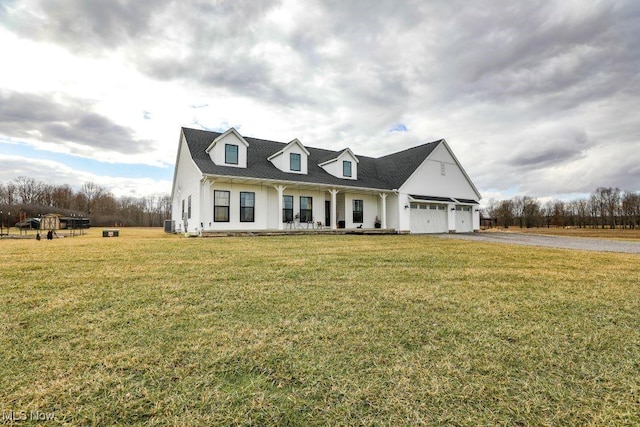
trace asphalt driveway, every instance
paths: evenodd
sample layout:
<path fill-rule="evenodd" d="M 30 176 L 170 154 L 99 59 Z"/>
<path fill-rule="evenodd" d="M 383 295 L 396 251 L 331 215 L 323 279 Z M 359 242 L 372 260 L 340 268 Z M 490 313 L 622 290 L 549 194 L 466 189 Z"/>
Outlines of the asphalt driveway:
<path fill-rule="evenodd" d="M 605 252 L 615 252 L 640 254 L 640 242 L 631 242 L 592 238 L 582 238 L 558 236 L 539 235 L 518 233 L 514 232 L 482 232 L 470 234 L 443 234 L 437 235 L 442 238 L 457 239 L 499 243 L 570 249 Z"/>

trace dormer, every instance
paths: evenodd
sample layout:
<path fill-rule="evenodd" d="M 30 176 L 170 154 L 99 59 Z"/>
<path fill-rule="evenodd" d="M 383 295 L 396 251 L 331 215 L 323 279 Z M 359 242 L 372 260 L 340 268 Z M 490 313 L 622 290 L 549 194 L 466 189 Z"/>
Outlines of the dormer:
<path fill-rule="evenodd" d="M 208 147 L 205 151 L 208 153 L 211 159 L 216 165 L 243 168 L 247 168 L 247 154 L 248 142 L 233 128 L 230 129 L 216 138 Z"/>
<path fill-rule="evenodd" d="M 359 162 L 357 158 L 351 150 L 347 148 L 340 153 L 336 158 L 331 159 L 319 164 L 326 172 L 336 177 L 344 179 L 357 180 L 357 166 Z"/>
<path fill-rule="evenodd" d="M 307 175 L 308 167 L 308 160 L 309 152 L 298 139 L 293 139 L 281 150 L 268 157 L 269 161 L 280 170 L 288 173 L 303 174 Z"/>

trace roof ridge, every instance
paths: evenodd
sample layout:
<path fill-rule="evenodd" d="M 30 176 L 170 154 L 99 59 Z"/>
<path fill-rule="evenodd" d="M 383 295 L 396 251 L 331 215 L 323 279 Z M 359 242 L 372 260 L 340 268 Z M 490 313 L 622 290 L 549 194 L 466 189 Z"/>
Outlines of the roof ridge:
<path fill-rule="evenodd" d="M 414 150 L 418 149 L 423 148 L 429 145 L 439 143 L 445 140 L 442 138 L 438 140 L 425 143 L 415 146 L 406 148 L 406 149 L 388 154 L 380 157 L 377 159 L 381 159 L 392 156 L 405 153 L 408 151 Z"/>

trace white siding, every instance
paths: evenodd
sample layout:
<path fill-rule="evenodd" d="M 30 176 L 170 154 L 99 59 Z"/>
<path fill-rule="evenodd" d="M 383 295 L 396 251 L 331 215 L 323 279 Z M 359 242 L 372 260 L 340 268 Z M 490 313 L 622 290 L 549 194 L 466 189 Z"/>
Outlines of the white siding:
<path fill-rule="evenodd" d="M 254 185 L 217 182 L 207 191 L 207 196 L 211 201 L 205 209 L 205 230 L 251 230 L 278 229 L 278 222 L 282 220 L 282 212 L 278 208 L 278 193 L 272 186 L 264 185 Z M 325 192 L 316 190 L 293 190 L 285 189 L 283 195 L 293 196 L 294 207 L 293 211 L 294 215 L 299 214 L 300 210 L 300 196 L 312 197 L 312 214 L 314 222 L 320 221 L 324 222 L 324 210 Z M 214 207 L 214 190 L 230 191 L 229 222 L 217 222 L 213 221 Z M 240 192 L 255 192 L 254 222 L 240 222 Z"/>
<path fill-rule="evenodd" d="M 189 232 L 195 231 L 201 222 L 200 213 L 200 179 L 202 175 L 192 160 L 190 153 L 183 136 L 181 136 L 178 159 L 175 174 L 172 204 L 172 218 L 175 222 L 176 231 Z M 187 210 L 188 196 L 191 196 L 192 215 L 188 222 L 188 230 L 185 230 L 182 215 L 182 200 L 185 200 L 185 211 Z"/>
<path fill-rule="evenodd" d="M 398 193 L 398 223 L 397 230 L 400 232 L 410 232 L 410 211 L 409 207 L 410 203 L 409 201 L 408 194 L 404 193 Z"/>
<path fill-rule="evenodd" d="M 477 199 L 478 196 L 464 174 L 448 151 L 444 144 L 440 144 L 423 164 L 418 167 L 414 173 L 401 187 L 400 191 L 407 194 L 413 194 L 430 196 L 449 197 L 469 199 Z M 445 175 L 441 175 L 441 164 L 445 164 Z"/>
<path fill-rule="evenodd" d="M 381 211 L 378 210 L 378 201 L 379 197 L 375 195 L 368 195 L 353 193 L 346 193 L 343 198 L 344 204 L 344 212 L 345 228 L 355 228 L 362 224 L 362 228 L 374 228 L 375 216 L 381 217 Z M 358 200 L 363 200 L 363 223 L 353 223 L 353 199 Z"/>
<path fill-rule="evenodd" d="M 394 229 L 399 229 L 399 214 L 398 199 L 398 195 L 394 194 L 389 194 L 386 199 L 387 209 L 386 213 L 387 215 L 387 228 Z"/>

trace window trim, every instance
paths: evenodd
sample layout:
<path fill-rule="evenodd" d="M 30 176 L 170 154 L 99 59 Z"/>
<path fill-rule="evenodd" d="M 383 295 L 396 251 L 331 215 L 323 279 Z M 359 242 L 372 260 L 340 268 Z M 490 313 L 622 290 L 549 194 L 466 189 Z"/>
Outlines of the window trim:
<path fill-rule="evenodd" d="M 214 222 L 230 222 L 230 191 L 226 190 L 214 190 L 214 207 L 213 218 Z M 228 204 L 226 205 L 218 205 L 216 204 L 217 200 L 216 193 L 226 193 L 227 195 L 226 200 L 227 198 Z M 226 220 L 222 219 L 218 221 L 216 214 L 217 208 L 226 208 Z"/>
<path fill-rule="evenodd" d="M 282 222 L 285 223 L 293 222 L 294 218 L 294 196 L 292 195 L 283 195 L 283 205 L 282 218 Z M 287 208 L 286 205 L 285 199 L 289 199 L 291 203 L 291 208 Z M 290 213 L 290 216 L 286 215 Z"/>
<path fill-rule="evenodd" d="M 225 144 L 225 164 L 239 165 L 239 149 L 238 145 L 232 144 Z M 230 148 L 235 148 L 235 162 L 231 161 L 230 157 L 230 153 L 229 149 L 232 149 Z"/>
<path fill-rule="evenodd" d="M 300 153 L 290 153 L 290 170 L 293 171 L 297 172 L 301 172 L 302 168 L 302 157 Z M 295 168 L 294 167 L 294 158 L 297 158 L 297 169 Z"/>
<path fill-rule="evenodd" d="M 364 200 L 362 199 L 352 199 L 352 219 L 354 224 L 362 224 L 364 221 Z M 357 208 L 359 204 L 360 209 L 358 210 Z"/>
<path fill-rule="evenodd" d="M 343 160 L 343 176 L 346 177 L 352 177 L 352 162 L 347 160 Z M 348 174 L 346 173 L 347 171 L 347 166 L 348 168 Z"/>
<path fill-rule="evenodd" d="M 308 222 L 313 221 L 313 197 L 309 196 L 300 196 L 300 223 L 304 223 Z M 309 208 L 307 209 L 303 209 L 303 199 L 308 199 L 308 204 Z"/>
<path fill-rule="evenodd" d="M 241 191 L 240 194 L 240 212 L 239 210 L 240 218 L 240 222 L 255 222 L 255 192 Z M 243 195 L 251 195 L 252 199 L 252 206 L 243 206 Z M 251 214 L 251 219 L 245 219 L 243 214 L 246 210 L 250 210 Z"/>

